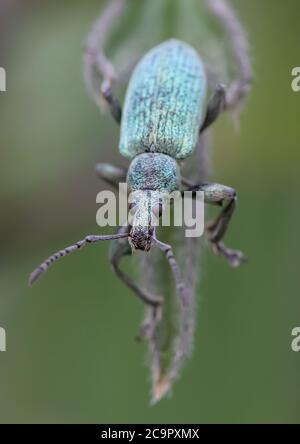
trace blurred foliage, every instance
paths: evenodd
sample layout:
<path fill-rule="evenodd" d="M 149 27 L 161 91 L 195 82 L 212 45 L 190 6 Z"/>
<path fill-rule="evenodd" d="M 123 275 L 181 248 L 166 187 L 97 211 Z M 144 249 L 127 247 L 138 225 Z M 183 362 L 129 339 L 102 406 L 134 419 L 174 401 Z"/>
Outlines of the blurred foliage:
<path fill-rule="evenodd" d="M 0 325 L 7 330 L 7 353 L 0 353 L 0 375 L 1 387 L 0 422 L 174 422 L 299 422 L 300 391 L 298 381 L 300 357 L 290 349 L 291 329 L 300 324 L 298 265 L 298 222 L 300 214 L 298 203 L 298 132 L 299 96 L 291 91 L 291 68 L 300 64 L 298 52 L 300 3 L 296 0 L 232 1 L 248 30 L 255 70 L 255 82 L 251 96 L 242 115 L 240 132 L 235 134 L 229 118 L 223 117 L 215 126 L 212 179 L 233 186 L 239 191 L 240 204 L 228 237 L 229 243 L 246 251 L 250 259 L 249 265 L 233 271 L 220 259 L 206 254 L 199 293 L 198 328 L 194 355 L 176 387 L 173 397 L 152 408 L 148 406 L 146 369 L 140 364 L 145 358 L 145 347 L 135 344 L 134 338 L 143 308 L 112 274 L 107 259 L 107 244 L 93 247 L 60 263 L 34 288 L 26 289 L 27 275 L 44 256 L 88 233 L 99 232 L 95 220 L 96 206 L 95 197 L 102 185 L 94 175 L 93 165 L 100 160 L 123 164 L 117 149 L 119 130 L 109 116 L 101 115 L 86 94 L 82 78 L 82 55 L 84 38 L 104 2 L 93 0 L 88 2 L 44 1 L 19 2 L 10 18 L 11 26 L 5 29 L 6 44 L 0 55 L 0 66 L 5 64 L 8 77 L 8 92 L 0 96 L 1 191 L 1 212 Z M 110 46 L 116 60 L 121 64 L 127 49 L 138 55 L 141 48 L 133 48 L 139 42 L 147 48 L 173 33 L 172 7 L 163 28 L 158 24 L 166 15 L 157 14 L 157 0 L 144 15 L 137 5 L 134 17 L 124 17 L 124 43 L 119 52 L 113 39 Z M 181 14 L 186 25 L 179 30 L 179 37 L 191 42 L 199 32 L 206 36 L 205 21 L 185 7 Z M 201 47 L 209 58 L 207 42 L 201 41 Z M 164 5 L 169 9 L 172 2 L 165 0 Z M 165 36 L 155 32 L 164 28 Z"/>

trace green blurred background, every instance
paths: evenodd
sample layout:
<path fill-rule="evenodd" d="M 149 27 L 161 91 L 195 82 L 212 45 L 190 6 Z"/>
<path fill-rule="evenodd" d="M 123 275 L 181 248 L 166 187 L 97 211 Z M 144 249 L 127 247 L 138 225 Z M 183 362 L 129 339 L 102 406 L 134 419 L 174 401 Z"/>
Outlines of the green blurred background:
<path fill-rule="evenodd" d="M 3 2 L 0 23 L 0 65 L 7 69 L 7 93 L 0 95 L 0 147 L 1 151 L 0 226 L 0 324 L 7 332 L 7 351 L 0 354 L 0 422 L 197 423 L 300 422 L 300 355 L 291 351 L 291 329 L 300 325 L 299 261 L 299 151 L 298 147 L 300 95 L 291 91 L 291 68 L 299 65 L 299 25 L 300 3 L 296 0 L 234 0 L 234 5 L 248 32 L 255 73 L 255 85 L 242 116 L 240 132 L 236 133 L 228 117 L 223 117 L 215 126 L 212 179 L 235 187 L 239 195 L 239 206 L 227 238 L 228 244 L 244 249 L 250 259 L 249 265 L 232 271 L 225 262 L 206 252 L 198 294 L 200 302 L 194 354 L 176 385 L 172 397 L 153 407 L 149 406 L 149 378 L 146 366 L 146 346 L 135 343 L 134 338 L 142 313 L 142 306 L 111 272 L 105 244 L 90 248 L 56 265 L 33 289 L 26 286 L 28 274 L 47 255 L 89 233 L 100 232 L 95 221 L 96 208 L 95 197 L 102 185 L 94 175 L 94 164 L 99 161 L 123 164 L 117 150 L 119 131 L 109 115 L 101 115 L 86 93 L 82 75 L 83 42 L 93 20 L 97 17 L 104 2 L 98 0 L 86 1 L 50 1 Z M 167 14 L 168 0 L 155 0 L 152 13 L 142 13 L 140 19 L 142 33 L 151 37 L 158 25 L 159 7 L 163 4 L 168 23 L 173 14 Z M 195 31 L 195 23 L 186 23 L 186 33 Z M 152 40 L 145 38 L 145 48 L 152 46 L 158 38 Z M 135 35 L 128 20 L 133 40 L 140 38 Z M 187 10 L 194 1 L 185 0 Z"/>

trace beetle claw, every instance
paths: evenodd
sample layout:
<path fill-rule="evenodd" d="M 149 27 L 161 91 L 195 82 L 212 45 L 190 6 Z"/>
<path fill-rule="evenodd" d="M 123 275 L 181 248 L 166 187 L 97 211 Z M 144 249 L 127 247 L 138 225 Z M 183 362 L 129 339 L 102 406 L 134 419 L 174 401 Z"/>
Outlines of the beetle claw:
<path fill-rule="evenodd" d="M 212 243 L 212 248 L 215 254 L 219 254 L 225 257 L 228 262 L 232 267 L 236 268 L 240 266 L 243 263 L 247 262 L 248 260 L 244 253 L 238 250 L 234 250 L 226 247 L 223 243 Z"/>

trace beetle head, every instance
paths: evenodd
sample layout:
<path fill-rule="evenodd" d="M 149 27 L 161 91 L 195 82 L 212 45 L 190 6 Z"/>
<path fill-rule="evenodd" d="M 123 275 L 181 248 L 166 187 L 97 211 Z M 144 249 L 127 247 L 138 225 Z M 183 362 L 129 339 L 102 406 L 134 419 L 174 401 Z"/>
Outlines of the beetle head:
<path fill-rule="evenodd" d="M 136 250 L 139 250 L 147 252 L 151 249 L 153 232 L 153 228 L 149 228 L 140 226 L 135 226 L 131 228 L 129 239 L 129 242 L 132 248 Z"/>
<path fill-rule="evenodd" d="M 130 213 L 129 216 L 129 223 L 131 227 L 129 238 L 129 242 L 132 248 L 137 250 L 148 251 L 151 249 L 153 235 L 155 227 L 158 223 L 159 217 L 161 216 L 162 208 L 160 193 L 153 191 L 143 190 L 141 191 L 137 191 L 132 194 L 131 202 L 129 208 Z"/>

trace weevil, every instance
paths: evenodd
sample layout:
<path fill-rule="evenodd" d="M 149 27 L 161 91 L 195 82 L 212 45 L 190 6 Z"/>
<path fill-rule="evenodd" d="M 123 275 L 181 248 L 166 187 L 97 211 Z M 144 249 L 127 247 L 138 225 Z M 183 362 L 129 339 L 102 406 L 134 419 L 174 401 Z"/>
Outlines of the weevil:
<path fill-rule="evenodd" d="M 159 200 L 153 199 L 153 192 L 172 192 L 179 189 L 204 192 L 205 203 L 225 205 L 217 219 L 207 227 L 207 233 L 214 252 L 221 254 L 235 267 L 245 260 L 243 253 L 227 248 L 222 242 L 236 205 L 236 192 L 233 188 L 215 183 L 190 184 L 189 180 L 181 177 L 179 162 L 192 155 L 202 134 L 217 118 L 226 107 L 226 94 L 224 85 L 219 83 L 205 110 L 207 84 L 206 75 L 200 56 L 192 47 L 181 41 L 172 38 L 149 51 L 137 65 L 129 83 L 123 113 L 117 99 L 110 88 L 103 88 L 102 92 L 111 110 L 112 115 L 121 127 L 119 150 L 121 154 L 131 160 L 128 170 L 106 164 L 98 164 L 96 168 L 98 175 L 109 183 L 117 184 L 123 181 L 127 181 L 129 191 L 139 191 L 139 197 L 132 204 L 136 209 L 135 221 L 131 226 L 121 227 L 116 235 L 108 236 L 89 235 L 84 239 L 54 254 L 44 261 L 29 277 L 32 284 L 56 260 L 89 244 L 105 240 L 117 240 L 111 259 L 113 267 L 118 276 L 146 303 L 152 305 L 160 304 L 160 300 L 153 298 L 128 278 L 119 268 L 119 260 L 129 251 L 139 250 L 147 252 L 156 244 L 165 254 L 173 271 L 178 287 L 185 288 L 180 278 L 172 247 L 161 242 L 155 237 L 155 228 L 144 221 L 152 218 L 144 212 L 145 204 L 149 198 L 148 211 L 159 216 L 162 209 Z"/>
<path fill-rule="evenodd" d="M 143 56 L 134 69 L 127 89 L 123 111 L 114 91 L 115 76 L 112 64 L 97 46 L 97 38 L 105 27 L 104 19 L 96 24 L 88 41 L 86 52 L 86 62 L 88 77 L 94 68 L 102 75 L 101 96 L 107 105 L 114 119 L 121 127 L 119 153 L 130 161 L 128 169 L 118 167 L 108 164 L 96 164 L 96 172 L 101 179 L 114 186 L 126 181 L 130 192 L 135 192 L 136 199 L 131 204 L 135 222 L 121 227 L 114 236 L 90 235 L 70 246 L 55 253 L 39 265 L 30 276 L 29 283 L 33 283 L 57 260 L 92 243 L 112 239 L 110 251 L 111 264 L 116 274 L 148 307 L 150 314 L 141 328 L 140 335 L 152 342 L 152 351 L 154 355 L 162 343 L 156 331 L 160 320 L 167 310 L 163 310 L 165 301 L 164 295 L 154 293 L 136 282 L 119 267 L 122 258 L 138 250 L 146 254 L 156 247 L 164 253 L 173 275 L 177 295 L 182 308 L 181 330 L 182 334 L 179 342 L 174 341 L 176 350 L 172 351 L 174 357 L 170 366 L 168 379 L 154 363 L 155 398 L 160 399 L 169 389 L 178 371 L 179 363 L 189 351 L 193 330 L 188 319 L 193 308 L 189 302 L 187 286 L 171 245 L 158 239 L 156 227 L 152 225 L 152 214 L 159 218 L 164 210 L 159 193 L 171 193 L 175 191 L 203 191 L 206 204 L 220 205 L 222 209 L 216 219 L 206 227 L 206 233 L 213 252 L 224 257 L 235 268 L 245 261 L 244 253 L 226 247 L 222 242 L 237 204 L 237 193 L 232 187 L 205 181 L 195 183 L 181 174 L 182 163 L 200 149 L 205 132 L 225 110 L 236 108 L 248 91 L 251 75 L 247 58 L 240 63 L 241 78 L 232 84 L 229 90 L 221 83 L 217 84 L 211 97 L 207 102 L 208 77 L 201 57 L 193 47 L 177 39 L 170 39 L 156 46 Z M 224 23 L 228 18 L 228 29 L 234 38 L 242 33 L 230 10 L 219 0 L 212 0 L 209 7 L 219 16 L 224 14 Z M 114 2 L 110 6 L 105 20 L 113 18 L 122 2 Z M 241 57 L 237 53 L 236 60 L 241 61 Z M 156 356 L 153 361 L 161 359 Z"/>

